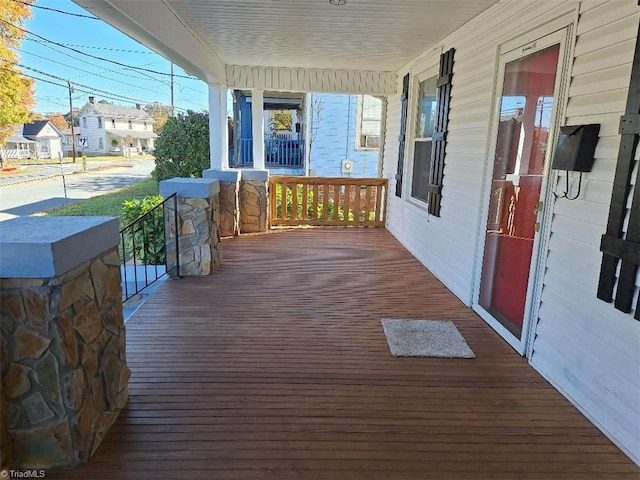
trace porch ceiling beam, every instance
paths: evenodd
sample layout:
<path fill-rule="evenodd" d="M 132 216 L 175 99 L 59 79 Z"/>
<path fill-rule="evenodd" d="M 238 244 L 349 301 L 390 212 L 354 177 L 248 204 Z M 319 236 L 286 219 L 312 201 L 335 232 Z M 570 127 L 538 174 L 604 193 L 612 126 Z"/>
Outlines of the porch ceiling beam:
<path fill-rule="evenodd" d="M 273 67 L 264 67 L 245 65 L 228 65 L 225 70 L 229 88 L 238 89 L 257 89 L 279 91 L 341 93 L 384 95 L 396 93 L 396 74 L 392 72 L 299 68 Z"/>
<path fill-rule="evenodd" d="M 77 4 L 129 36 L 145 45 L 149 48 L 183 68 L 188 74 L 193 75 L 211 84 L 226 84 L 225 64 L 213 50 L 203 42 L 179 15 L 165 0 L 154 2 L 149 2 L 125 0 L 72 0 Z M 149 14 L 151 8 L 154 14 Z"/>

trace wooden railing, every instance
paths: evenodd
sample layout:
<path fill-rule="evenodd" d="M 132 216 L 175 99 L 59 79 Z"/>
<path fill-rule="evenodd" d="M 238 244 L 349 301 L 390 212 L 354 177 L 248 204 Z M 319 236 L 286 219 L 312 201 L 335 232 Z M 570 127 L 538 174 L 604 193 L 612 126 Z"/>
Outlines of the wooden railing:
<path fill-rule="evenodd" d="M 304 161 L 304 144 L 303 140 L 282 138 L 269 138 L 265 140 L 265 164 L 266 168 L 293 168 L 298 169 L 302 168 Z M 239 167 L 249 168 L 253 166 L 253 139 L 239 139 L 237 143 L 238 152 L 235 160 L 235 167 Z"/>
<path fill-rule="evenodd" d="M 383 227 L 386 219 L 386 204 L 388 183 L 387 179 L 373 178 L 334 178 L 287 176 L 271 176 L 269 182 L 270 226 L 291 226 L 302 225 L 325 226 L 360 226 Z"/>

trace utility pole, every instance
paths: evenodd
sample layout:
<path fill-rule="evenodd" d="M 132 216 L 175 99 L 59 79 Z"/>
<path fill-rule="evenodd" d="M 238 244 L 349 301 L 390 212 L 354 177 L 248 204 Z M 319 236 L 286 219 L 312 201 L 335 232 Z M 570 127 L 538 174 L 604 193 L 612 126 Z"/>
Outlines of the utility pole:
<path fill-rule="evenodd" d="M 70 81 L 68 81 L 69 100 L 70 114 L 71 129 L 72 145 L 72 160 L 75 165 L 76 161 L 76 146 L 75 129 L 74 125 L 75 121 L 73 113 L 72 94 L 74 91 L 73 87 Z"/>
<path fill-rule="evenodd" d="M 171 62 L 170 67 L 170 90 L 171 112 L 171 117 L 175 116 L 174 97 L 174 66 L 173 62 Z"/>

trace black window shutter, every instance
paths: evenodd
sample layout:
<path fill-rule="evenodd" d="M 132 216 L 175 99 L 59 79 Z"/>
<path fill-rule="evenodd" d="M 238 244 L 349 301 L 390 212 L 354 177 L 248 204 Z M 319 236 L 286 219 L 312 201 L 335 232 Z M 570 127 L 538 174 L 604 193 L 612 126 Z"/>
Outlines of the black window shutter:
<path fill-rule="evenodd" d="M 401 197 L 402 193 L 402 185 L 404 165 L 406 131 L 408 107 L 409 85 L 409 74 L 407 73 L 403 79 L 403 86 L 401 100 L 401 118 L 400 123 L 399 146 L 396 180 L 396 196 Z"/>
<path fill-rule="evenodd" d="M 636 274 L 640 264 L 640 201 L 640 168 L 637 173 L 631 207 L 629 224 L 625 236 L 623 232 L 627 201 L 631 190 L 631 178 L 640 136 L 640 26 L 639 26 L 625 115 L 621 117 L 619 133 L 622 134 L 616 169 L 606 232 L 602 237 L 600 249 L 603 253 L 597 296 L 598 298 L 607 302 L 613 301 L 617 267 L 620 260 L 622 260 L 615 297 L 615 308 L 626 313 L 631 311 L 634 292 Z M 635 309 L 634 319 L 640 320 L 640 296 Z"/>
<path fill-rule="evenodd" d="M 455 49 L 452 48 L 441 55 L 440 60 L 439 77 L 437 81 L 437 92 L 436 123 L 432 139 L 433 143 L 429 178 L 428 195 L 427 201 L 428 205 L 428 211 L 431 215 L 440 216 L 441 194 L 443 179 L 446 149 L 446 139 L 448 127 L 454 59 L 454 55 Z"/>

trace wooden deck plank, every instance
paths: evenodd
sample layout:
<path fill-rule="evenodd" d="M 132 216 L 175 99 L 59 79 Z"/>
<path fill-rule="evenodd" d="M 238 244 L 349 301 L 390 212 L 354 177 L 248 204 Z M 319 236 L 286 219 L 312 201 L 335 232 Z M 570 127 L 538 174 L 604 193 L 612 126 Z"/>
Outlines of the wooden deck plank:
<path fill-rule="evenodd" d="M 285 231 L 223 240 L 224 266 L 211 277 L 166 281 L 127 324 L 127 356 L 132 372 L 129 402 L 91 461 L 72 472 L 48 472 L 47 478 L 74 479 L 302 479 L 306 480 L 407 479 L 638 479 L 640 470 L 484 323 L 426 270 L 384 230 L 346 228 Z M 380 318 L 440 318 L 453 320 L 476 354 L 476 359 L 392 358 L 380 324 Z"/>

